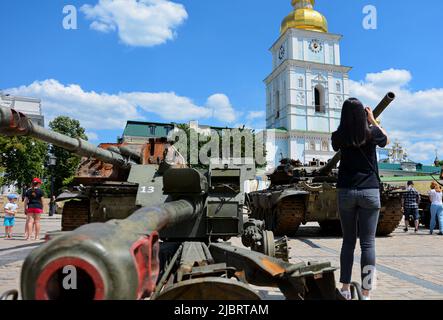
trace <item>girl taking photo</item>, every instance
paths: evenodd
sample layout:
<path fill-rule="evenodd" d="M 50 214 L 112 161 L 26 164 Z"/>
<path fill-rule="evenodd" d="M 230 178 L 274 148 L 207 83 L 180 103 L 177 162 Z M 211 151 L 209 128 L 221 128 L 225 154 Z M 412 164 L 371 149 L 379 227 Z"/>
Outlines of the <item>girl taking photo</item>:
<path fill-rule="evenodd" d="M 341 157 L 338 180 L 338 203 L 343 235 L 343 242 L 340 259 L 341 269 L 340 281 L 343 285 L 341 292 L 345 299 L 351 300 L 350 288 L 354 253 L 357 237 L 359 237 L 362 254 L 361 261 L 362 292 L 365 300 L 369 300 L 375 274 L 376 259 L 375 246 L 375 238 L 381 205 L 380 194 L 380 182 L 376 152 L 376 146 L 385 147 L 389 142 L 387 133 L 377 122 L 370 107 L 365 108 L 358 99 L 350 98 L 344 102 L 339 128 L 332 136 L 332 145 L 335 151 L 341 151 Z"/>

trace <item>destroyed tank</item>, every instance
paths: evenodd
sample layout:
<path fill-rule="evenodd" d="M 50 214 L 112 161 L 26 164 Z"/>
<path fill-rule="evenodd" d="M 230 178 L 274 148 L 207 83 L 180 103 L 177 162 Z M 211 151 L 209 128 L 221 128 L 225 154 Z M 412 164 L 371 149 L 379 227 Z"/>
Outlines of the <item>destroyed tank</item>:
<path fill-rule="evenodd" d="M 65 221 L 64 228 L 75 230 L 48 234 L 45 243 L 30 253 L 24 261 L 20 277 L 21 298 L 28 300 L 132 300 L 136 299 L 169 300 L 257 300 L 263 298 L 256 287 L 278 287 L 287 299 L 342 299 L 336 288 L 334 269 L 329 262 L 288 263 L 286 238 L 274 241 L 272 232 L 264 230 L 264 223 L 244 215 L 244 181 L 255 178 L 255 168 L 250 165 L 239 165 L 229 161 L 211 164 L 209 169 L 202 172 L 188 167 L 176 159 L 181 157 L 168 143 L 152 141 L 144 146 L 104 145 L 100 148 L 80 139 L 70 138 L 35 125 L 24 115 L 14 110 L 0 107 L 0 134 L 8 136 L 27 135 L 66 149 L 84 157 L 77 177 L 78 191 L 65 193 L 61 198 L 67 201 L 69 223 Z M 244 245 L 252 250 L 234 246 L 224 241 L 241 236 Z M 74 287 L 65 284 L 66 272 L 76 275 Z M 18 292 L 10 291 L 0 298 L 10 295 L 16 297 Z M 77 214 L 81 219 L 75 220 Z"/>
<path fill-rule="evenodd" d="M 327 163 L 322 164 L 318 161 L 313 161 L 307 166 L 302 165 L 299 161 L 284 158 L 281 163 L 269 177 L 271 184 L 268 189 L 247 194 L 252 218 L 265 220 L 265 228 L 272 231 L 277 235 L 295 236 L 301 224 L 305 224 L 309 222 L 318 222 L 326 235 L 341 235 L 341 225 L 338 210 L 336 185 L 338 174 L 335 168 L 340 159 L 340 151 Z M 384 184 L 381 188 L 381 200 L 382 206 L 377 231 L 377 236 L 386 236 L 392 233 L 398 226 L 402 218 L 401 207 L 401 195 L 388 185 Z M 374 115 L 377 119 L 381 114 L 395 98 L 395 94 L 390 91 L 374 110 Z"/>

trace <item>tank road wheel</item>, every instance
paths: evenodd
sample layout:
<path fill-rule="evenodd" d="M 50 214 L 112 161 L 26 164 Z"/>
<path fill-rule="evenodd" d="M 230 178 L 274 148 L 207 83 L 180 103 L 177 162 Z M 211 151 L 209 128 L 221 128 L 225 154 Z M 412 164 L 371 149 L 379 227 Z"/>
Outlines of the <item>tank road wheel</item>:
<path fill-rule="evenodd" d="M 279 203 L 274 211 L 275 224 L 274 231 L 275 235 L 280 236 L 295 236 L 300 226 L 304 219 L 305 211 L 305 202 L 303 197 L 291 197 L 284 199 Z"/>
<path fill-rule="evenodd" d="M 65 203 L 63 208 L 62 217 L 62 231 L 72 231 L 83 225 L 90 223 L 90 209 L 89 200 L 72 200 Z"/>
<path fill-rule="evenodd" d="M 275 257 L 276 255 L 275 244 L 274 235 L 272 231 L 263 231 L 263 251 L 262 253 L 266 255 L 271 257 Z"/>
<path fill-rule="evenodd" d="M 387 236 L 394 232 L 399 225 L 402 219 L 403 215 L 401 211 L 401 200 L 398 198 L 393 198 L 382 201 L 382 209 L 381 209 L 379 221 L 377 229 L 377 235 L 382 237 Z"/>

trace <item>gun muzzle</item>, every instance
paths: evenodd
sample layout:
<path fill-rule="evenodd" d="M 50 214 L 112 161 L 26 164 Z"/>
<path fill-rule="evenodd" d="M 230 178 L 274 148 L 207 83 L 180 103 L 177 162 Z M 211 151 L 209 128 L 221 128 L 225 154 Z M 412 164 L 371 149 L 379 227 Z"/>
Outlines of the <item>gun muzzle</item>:
<path fill-rule="evenodd" d="M 159 239 L 158 232 L 167 227 L 175 226 L 184 221 L 195 219 L 197 214 L 201 211 L 201 204 L 196 204 L 186 200 L 180 200 L 152 208 L 142 208 L 126 219 L 86 225 L 66 234 L 55 237 L 31 253 L 26 259 L 23 266 L 21 276 L 21 287 L 23 300 L 134 300 L 149 297 L 155 287 L 159 272 Z"/>

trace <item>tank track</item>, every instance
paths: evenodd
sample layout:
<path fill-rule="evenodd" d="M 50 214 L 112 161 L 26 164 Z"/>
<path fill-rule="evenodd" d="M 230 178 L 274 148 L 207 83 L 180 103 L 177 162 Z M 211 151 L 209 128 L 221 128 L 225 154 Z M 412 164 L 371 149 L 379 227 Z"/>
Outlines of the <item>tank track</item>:
<path fill-rule="evenodd" d="M 305 212 L 305 200 L 300 197 L 291 197 L 283 200 L 279 203 L 274 211 L 275 220 L 274 233 L 278 236 L 295 236 L 301 224 L 304 220 Z"/>
<path fill-rule="evenodd" d="M 65 203 L 63 208 L 62 217 L 62 231 L 72 231 L 83 225 L 90 223 L 90 206 L 88 200 L 72 200 Z"/>
<path fill-rule="evenodd" d="M 401 211 L 401 200 L 398 198 L 393 198 L 382 201 L 383 206 L 381 212 L 380 218 L 377 229 L 377 236 L 387 236 L 394 232 L 399 225 L 402 219 L 403 215 Z"/>

